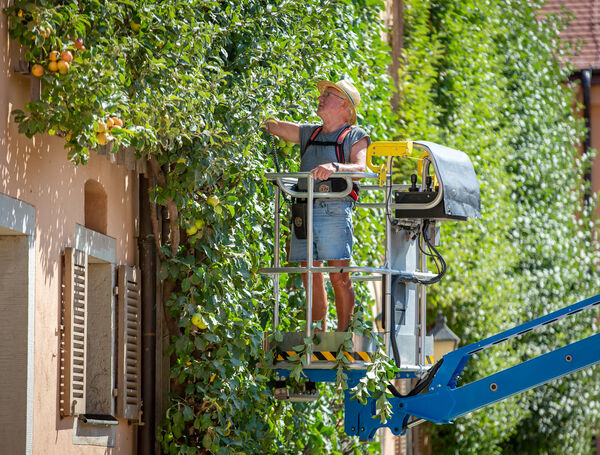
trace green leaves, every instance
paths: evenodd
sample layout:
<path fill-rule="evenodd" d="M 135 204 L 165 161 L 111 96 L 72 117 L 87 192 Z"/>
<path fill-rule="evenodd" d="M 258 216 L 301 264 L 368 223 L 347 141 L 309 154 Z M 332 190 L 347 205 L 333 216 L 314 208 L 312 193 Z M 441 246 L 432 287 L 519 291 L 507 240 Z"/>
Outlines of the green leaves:
<path fill-rule="evenodd" d="M 572 88 L 565 84 L 568 73 L 555 58 L 557 32 L 565 22 L 557 17 L 538 20 L 537 3 L 514 1 L 509 9 L 504 2 L 490 1 L 431 2 L 418 0 L 406 2 L 404 65 L 401 73 L 403 106 L 400 113 L 404 137 L 424 137 L 464 151 L 473 161 L 481 188 L 483 219 L 442 225 L 442 251 L 449 266 L 448 276 L 438 285 L 430 287 L 430 319 L 442 308 L 454 330 L 466 344 L 599 292 L 597 281 L 581 277 L 583 273 L 597 274 L 597 245 L 589 233 L 590 211 L 582 205 L 582 171 L 589 156 L 577 161 L 577 145 L 582 139 L 581 122 L 574 118 Z M 433 428 L 435 453 L 548 453 L 565 446 L 573 453 L 587 453 L 583 446 L 597 426 L 596 417 L 583 401 L 575 404 L 584 391 L 597 398 L 600 391 L 597 384 L 580 377 L 575 380 L 565 379 L 461 419 L 453 426 Z M 534 335 L 472 360 L 463 379 L 466 383 L 567 343 L 565 338 L 578 339 L 589 333 L 589 323 L 584 320 L 562 322 L 560 328 L 549 327 L 546 335 Z M 574 393 L 565 393 L 564 381 Z"/>
<path fill-rule="evenodd" d="M 299 276 L 283 277 L 280 327 L 272 327 L 272 283 L 255 272 L 273 261 L 272 192 L 263 174 L 274 169 L 259 126 L 263 119 L 274 114 L 287 120 L 307 122 L 315 119 L 316 79 L 323 76 L 338 79 L 351 76 L 365 94 L 359 114 L 361 124 L 381 138 L 394 136 L 397 126 L 389 105 L 388 49 L 381 40 L 380 2 L 292 1 L 241 0 L 237 2 L 128 0 L 30 3 L 17 0 L 6 10 L 11 37 L 29 50 L 28 58 L 45 66 L 41 98 L 13 115 L 20 131 L 29 136 L 51 132 L 64 135 L 68 157 L 81 164 L 103 139 L 99 134 L 98 121 L 117 115 L 125 124 L 108 139 L 114 152 L 121 146 L 132 146 L 139 158 L 150 159 L 156 181 L 150 200 L 168 211 L 172 224 L 154 235 L 162 240 L 159 246 L 167 322 L 171 330 L 169 350 L 173 393 L 158 436 L 165 453 L 296 453 L 365 453 L 368 447 L 345 437 L 339 425 L 341 392 L 324 387 L 324 401 L 298 411 L 292 405 L 274 402 L 265 377 L 272 377 L 262 348 L 263 332 L 273 332 L 273 339 L 282 340 L 282 330 L 299 331 L 302 321 Z M 74 38 L 81 38 L 87 50 L 78 52 L 68 73 L 60 76 L 47 71 L 50 51 L 75 48 Z M 284 170 L 297 167 L 297 148 L 288 148 L 281 157 Z M 302 346 L 294 376 L 300 378 L 302 362 L 310 352 L 309 343 Z M 207 327 L 192 325 L 192 316 L 199 312 Z M 40 28 L 52 30 L 46 38 Z"/>

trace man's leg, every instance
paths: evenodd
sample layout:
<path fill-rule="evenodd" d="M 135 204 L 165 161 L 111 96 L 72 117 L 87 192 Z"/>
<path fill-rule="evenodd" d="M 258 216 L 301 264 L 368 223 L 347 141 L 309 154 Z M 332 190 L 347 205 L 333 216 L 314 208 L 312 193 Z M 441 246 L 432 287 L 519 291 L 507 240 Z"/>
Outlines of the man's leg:
<path fill-rule="evenodd" d="M 326 331 L 327 321 L 326 322 L 327 314 L 327 298 L 322 273 L 313 273 L 313 284 L 312 317 L 313 322 L 321 320 L 323 321 L 322 328 L 318 331 Z M 307 283 L 307 274 L 302 274 L 305 289 L 308 294 Z M 322 261 L 313 261 L 313 265 L 316 267 L 321 267 L 323 263 Z M 307 263 L 306 261 L 301 263 L 302 267 L 306 267 Z"/>
<path fill-rule="evenodd" d="M 349 272 L 345 272 L 343 273 L 331 273 L 330 276 L 331 281 L 334 291 L 338 322 L 338 331 L 345 331 L 351 321 L 354 309 L 355 301 L 355 297 Z M 332 260 L 328 262 L 328 266 L 341 267 L 349 266 L 349 260 Z"/>

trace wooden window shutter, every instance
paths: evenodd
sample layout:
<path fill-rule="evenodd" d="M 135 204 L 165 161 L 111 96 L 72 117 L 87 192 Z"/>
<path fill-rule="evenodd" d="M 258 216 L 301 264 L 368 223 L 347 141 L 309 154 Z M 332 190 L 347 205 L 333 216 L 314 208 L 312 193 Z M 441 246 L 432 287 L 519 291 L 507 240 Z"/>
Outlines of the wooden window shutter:
<path fill-rule="evenodd" d="M 62 365 L 60 411 L 62 416 L 77 415 L 86 413 L 86 357 L 87 335 L 87 310 L 88 258 L 85 252 L 71 248 L 65 248 L 64 263 L 64 323 L 61 356 Z"/>
<path fill-rule="evenodd" d="M 118 269 L 118 332 L 118 371 L 117 416 L 123 418 L 133 420 L 138 420 L 141 406 L 141 310 L 140 273 L 139 268 L 121 265 Z"/>

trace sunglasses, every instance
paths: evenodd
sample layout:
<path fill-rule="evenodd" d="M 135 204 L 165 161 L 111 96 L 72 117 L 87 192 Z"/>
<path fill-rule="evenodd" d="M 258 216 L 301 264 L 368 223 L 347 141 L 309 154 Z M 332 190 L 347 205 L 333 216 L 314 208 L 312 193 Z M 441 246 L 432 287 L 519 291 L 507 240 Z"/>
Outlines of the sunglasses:
<path fill-rule="evenodd" d="M 325 99 L 329 97 L 329 96 L 333 96 L 338 98 L 342 100 L 346 100 L 346 98 L 342 96 L 336 94 L 330 91 L 325 91 L 327 92 L 324 92 L 320 95 Z"/>

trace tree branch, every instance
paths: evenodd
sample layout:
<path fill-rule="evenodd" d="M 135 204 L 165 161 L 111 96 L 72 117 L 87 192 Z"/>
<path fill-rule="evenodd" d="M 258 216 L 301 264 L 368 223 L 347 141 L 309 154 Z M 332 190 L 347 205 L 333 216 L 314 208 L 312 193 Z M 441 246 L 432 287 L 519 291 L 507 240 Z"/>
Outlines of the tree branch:
<path fill-rule="evenodd" d="M 175 256 L 179 247 L 180 241 L 180 235 L 178 221 L 178 212 L 177 205 L 173 199 L 167 197 L 166 205 L 169 215 L 169 224 L 170 230 L 169 234 L 170 246 L 172 256 Z M 161 169 L 159 164 L 155 156 L 151 155 L 149 157 L 149 163 L 153 173 L 157 180 L 158 185 L 164 188 L 168 187 L 165 175 Z"/>

